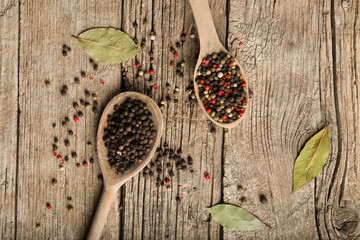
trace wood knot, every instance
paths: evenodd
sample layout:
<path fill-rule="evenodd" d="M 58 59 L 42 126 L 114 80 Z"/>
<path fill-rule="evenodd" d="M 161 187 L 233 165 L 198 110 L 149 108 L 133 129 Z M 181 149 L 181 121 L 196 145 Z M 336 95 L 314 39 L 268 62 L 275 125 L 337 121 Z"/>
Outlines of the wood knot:
<path fill-rule="evenodd" d="M 341 234 L 348 235 L 354 232 L 356 229 L 358 225 L 359 220 L 357 212 L 353 209 L 348 207 L 342 207 L 337 209 L 334 215 L 334 226 Z"/>

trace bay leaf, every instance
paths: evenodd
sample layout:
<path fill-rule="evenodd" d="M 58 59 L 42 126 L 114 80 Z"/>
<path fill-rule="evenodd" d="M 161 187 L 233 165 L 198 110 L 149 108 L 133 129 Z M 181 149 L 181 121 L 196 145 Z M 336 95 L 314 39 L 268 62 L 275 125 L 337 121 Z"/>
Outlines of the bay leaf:
<path fill-rule="evenodd" d="M 302 187 L 313 180 L 321 171 L 328 157 L 330 150 L 330 140 L 328 132 L 328 127 L 325 127 L 311 138 L 305 145 L 301 151 L 295 162 L 294 171 L 294 179 L 293 194 Z"/>
<path fill-rule="evenodd" d="M 137 53 L 139 48 L 129 36 L 125 33 L 119 30 L 111 28 L 95 28 L 86 31 L 82 33 L 77 37 L 75 37 L 86 52 L 91 57 L 100 62 L 110 63 L 112 64 L 124 62 L 134 57 Z"/>
<path fill-rule="evenodd" d="M 236 230 L 244 230 L 249 231 L 263 228 L 265 225 L 252 214 L 239 207 L 233 205 L 227 204 L 219 204 L 207 209 L 211 214 L 214 219 L 224 227 L 229 229 Z"/>

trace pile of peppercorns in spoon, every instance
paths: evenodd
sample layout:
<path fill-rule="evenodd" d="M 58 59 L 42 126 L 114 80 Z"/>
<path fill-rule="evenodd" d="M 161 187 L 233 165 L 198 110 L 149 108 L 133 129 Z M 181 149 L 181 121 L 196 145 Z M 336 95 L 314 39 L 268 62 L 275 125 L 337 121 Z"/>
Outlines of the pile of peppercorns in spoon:
<path fill-rule="evenodd" d="M 145 103 L 139 100 L 135 100 L 128 98 L 122 105 L 114 105 L 114 113 L 107 118 L 107 126 L 104 130 L 103 142 L 105 142 L 105 146 L 108 150 L 108 154 L 110 167 L 115 169 L 116 173 L 121 173 L 133 167 L 137 162 L 141 162 L 146 159 L 154 144 L 157 134 L 156 128 L 152 119 L 152 115 Z"/>
<path fill-rule="evenodd" d="M 240 67 L 235 64 L 235 59 L 230 55 L 223 52 L 219 53 L 214 53 L 206 56 L 202 61 L 197 72 L 196 82 L 199 90 L 199 96 L 204 105 L 206 111 L 216 122 L 223 123 L 232 123 L 241 117 L 245 113 L 247 101 L 246 94 L 246 84 L 240 71 Z"/>

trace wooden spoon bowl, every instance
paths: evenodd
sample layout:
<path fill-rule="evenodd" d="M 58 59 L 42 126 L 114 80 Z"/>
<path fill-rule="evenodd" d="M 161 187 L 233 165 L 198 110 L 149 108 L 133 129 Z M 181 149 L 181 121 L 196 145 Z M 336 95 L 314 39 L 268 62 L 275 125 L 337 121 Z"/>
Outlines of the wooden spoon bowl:
<path fill-rule="evenodd" d="M 132 92 L 124 92 L 114 97 L 107 105 L 102 114 L 99 124 L 97 135 L 97 148 L 100 165 L 104 180 L 104 189 L 88 234 L 87 239 L 99 239 L 114 197 L 116 192 L 123 184 L 141 171 L 149 162 L 153 156 L 160 142 L 163 130 L 163 120 L 161 112 L 157 104 L 150 98 L 140 93 Z M 107 125 L 107 119 L 114 111 L 114 105 L 120 105 L 128 98 L 135 100 L 139 100 L 147 104 L 148 110 L 151 112 L 153 121 L 157 131 L 156 139 L 149 154 L 146 159 L 141 162 L 137 162 L 132 168 L 118 175 L 113 168 L 111 170 L 108 157 L 108 152 L 103 141 L 104 131 Z"/>
<path fill-rule="evenodd" d="M 194 78 L 194 88 L 196 97 L 199 104 L 201 108 L 206 115 L 212 122 L 221 127 L 226 128 L 232 128 L 238 125 L 244 117 L 247 111 L 246 108 L 243 115 L 232 123 L 220 123 L 216 121 L 207 113 L 199 94 L 199 89 L 196 82 L 196 79 L 198 75 L 198 70 L 203 58 L 210 54 L 215 53 L 223 52 L 231 55 L 224 47 L 221 43 L 218 37 L 212 18 L 208 2 L 208 0 L 189 0 L 195 20 L 197 26 L 200 42 L 200 51 L 197 63 L 195 67 Z M 243 77 L 242 80 L 246 82 L 245 93 L 246 91 L 246 100 L 249 96 L 247 84 L 247 79 L 242 68 L 237 60 L 235 60 L 234 64 L 240 67 L 240 72 Z"/>

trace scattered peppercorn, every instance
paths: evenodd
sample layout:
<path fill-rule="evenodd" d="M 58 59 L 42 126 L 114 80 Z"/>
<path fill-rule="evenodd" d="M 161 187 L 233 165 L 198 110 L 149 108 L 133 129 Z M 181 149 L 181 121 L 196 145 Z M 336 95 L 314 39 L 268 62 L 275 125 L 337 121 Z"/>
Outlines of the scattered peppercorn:
<path fill-rule="evenodd" d="M 46 208 L 50 210 L 51 208 L 52 210 L 51 204 L 50 203 L 46 203 Z"/>
<path fill-rule="evenodd" d="M 67 117 L 65 117 L 65 121 L 68 122 L 70 122 L 70 119 Z"/>
<path fill-rule="evenodd" d="M 56 127 L 56 123 L 52 123 L 52 127 L 55 128 Z"/>
<path fill-rule="evenodd" d="M 80 111 L 78 111 L 78 115 L 77 113 L 78 117 L 83 117 L 83 113 Z"/>
<path fill-rule="evenodd" d="M 62 50 L 62 54 L 64 57 L 68 55 L 66 54 L 68 54 L 66 50 Z"/>
<path fill-rule="evenodd" d="M 72 158 L 75 158 L 73 159 L 77 158 L 77 153 L 76 152 L 72 152 L 71 154 Z"/>
<path fill-rule="evenodd" d="M 77 76 L 76 78 L 75 76 L 74 81 L 76 84 L 80 84 L 80 80 Z"/>
<path fill-rule="evenodd" d="M 69 130 L 68 133 L 71 137 L 73 135 L 73 131 L 71 130 Z"/>
<path fill-rule="evenodd" d="M 57 179 L 53 178 L 51 182 L 52 184 L 52 186 L 56 187 L 58 183 Z"/>
<path fill-rule="evenodd" d="M 73 108 L 77 110 L 79 107 L 78 103 L 77 102 L 73 102 Z"/>
<path fill-rule="evenodd" d="M 244 197 L 243 196 L 240 200 L 241 204 L 244 205 L 247 203 L 247 199 Z"/>
<path fill-rule="evenodd" d="M 80 72 L 82 78 L 85 78 L 86 77 L 86 73 L 83 71 Z"/>
<path fill-rule="evenodd" d="M 138 26 L 138 24 L 135 20 L 133 23 L 133 27 L 136 29 Z"/>
<path fill-rule="evenodd" d="M 64 158 L 65 161 L 68 161 L 69 159 L 68 155 L 67 157 L 66 155 Z"/>
<path fill-rule="evenodd" d="M 268 201 L 264 194 L 261 194 L 259 197 L 259 199 L 262 204 L 266 204 Z"/>
<path fill-rule="evenodd" d="M 177 195 L 176 200 L 179 204 L 181 202 L 181 198 L 178 196 Z"/>
<path fill-rule="evenodd" d="M 45 80 L 45 85 L 46 87 L 50 87 L 51 85 L 50 81 L 49 80 Z"/>
<path fill-rule="evenodd" d="M 73 206 L 69 204 L 67 206 L 67 210 L 70 212 L 74 210 Z"/>
<path fill-rule="evenodd" d="M 67 123 L 64 121 L 62 121 L 62 125 L 63 127 L 67 127 Z"/>
<path fill-rule="evenodd" d="M 54 137 L 54 143 L 57 143 L 58 142 L 58 138 L 56 137 Z"/>
<path fill-rule="evenodd" d="M 240 193 L 244 191 L 244 188 L 240 185 L 238 185 L 237 189 Z"/>
<path fill-rule="evenodd" d="M 67 147 L 71 146 L 70 145 L 70 144 L 69 140 L 65 139 L 67 140 L 64 140 L 64 145 Z"/>
<path fill-rule="evenodd" d="M 93 66 L 93 70 L 96 71 L 100 70 L 99 69 L 99 65 L 95 63 Z"/>
<path fill-rule="evenodd" d="M 85 90 L 84 93 L 86 97 L 90 97 L 90 92 L 87 90 Z"/>

